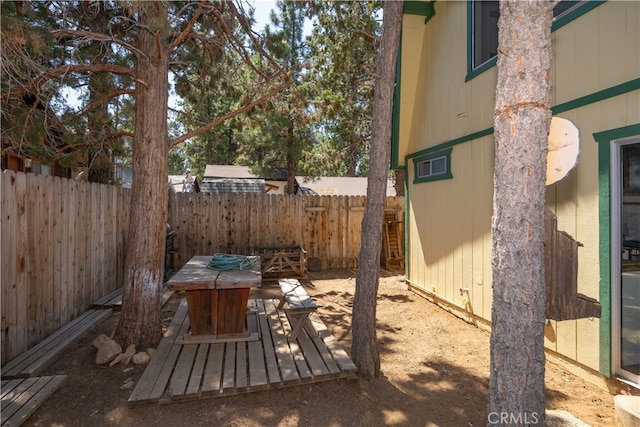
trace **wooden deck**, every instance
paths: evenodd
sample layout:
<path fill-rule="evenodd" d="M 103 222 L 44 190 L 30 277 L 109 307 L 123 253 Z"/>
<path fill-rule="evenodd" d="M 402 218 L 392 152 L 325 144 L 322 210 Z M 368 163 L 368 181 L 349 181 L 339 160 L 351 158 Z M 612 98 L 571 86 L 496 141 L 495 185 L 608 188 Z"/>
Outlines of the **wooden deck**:
<path fill-rule="evenodd" d="M 182 301 L 165 335 L 129 398 L 130 405 L 157 403 L 166 403 L 189 399 L 211 398 L 252 392 L 355 376 L 356 367 L 317 315 L 311 315 L 311 321 L 314 331 L 304 331 L 294 340 L 288 341 L 286 335 L 292 330 L 285 313 L 276 309 L 279 301 L 272 299 L 250 299 L 247 317 L 248 331 L 259 335 L 259 340 L 216 343 L 182 344 L 189 329 L 186 300 Z"/>
<path fill-rule="evenodd" d="M 66 378 L 66 375 L 54 375 L 56 376 L 35 377 L 23 379 L 3 380 L 1 386 L 1 426 L 19 426 L 52 394 L 57 390 Z"/>

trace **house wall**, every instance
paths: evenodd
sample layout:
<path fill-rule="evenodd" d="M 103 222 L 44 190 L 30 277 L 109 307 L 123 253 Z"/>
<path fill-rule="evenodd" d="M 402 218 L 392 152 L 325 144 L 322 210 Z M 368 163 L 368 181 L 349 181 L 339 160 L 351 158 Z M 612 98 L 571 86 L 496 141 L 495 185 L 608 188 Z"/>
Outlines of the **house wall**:
<path fill-rule="evenodd" d="M 494 154 L 492 128 L 497 71 L 495 66 L 465 82 L 467 70 L 467 2 L 436 2 L 436 16 L 430 19 L 421 32 L 415 29 L 421 17 L 405 16 L 403 28 L 401 96 L 413 92 L 407 103 L 401 102 L 400 117 L 409 116 L 400 123 L 398 161 L 407 167 L 407 279 L 413 287 L 449 304 L 477 321 L 489 323 L 491 312 L 491 226 Z M 637 89 L 624 93 L 614 90 L 616 86 L 637 80 L 640 75 L 639 35 L 640 7 L 639 2 L 616 2 L 610 1 L 597 7 L 554 32 L 553 89 L 554 115 L 570 119 L 581 129 L 581 149 L 579 165 L 565 179 L 547 189 L 547 206 L 558 215 L 558 229 L 567 232 L 584 245 L 579 249 L 578 292 L 596 299 L 600 296 L 598 145 L 593 138 L 594 133 L 640 123 L 640 100 Z M 600 319 L 582 319 L 562 322 L 551 321 L 546 330 L 545 344 L 548 349 L 591 369 L 599 370 Z M 414 184 L 413 160 L 421 155 L 452 146 L 451 163 L 452 179 Z M 423 37 L 407 40 L 406 33 Z"/>

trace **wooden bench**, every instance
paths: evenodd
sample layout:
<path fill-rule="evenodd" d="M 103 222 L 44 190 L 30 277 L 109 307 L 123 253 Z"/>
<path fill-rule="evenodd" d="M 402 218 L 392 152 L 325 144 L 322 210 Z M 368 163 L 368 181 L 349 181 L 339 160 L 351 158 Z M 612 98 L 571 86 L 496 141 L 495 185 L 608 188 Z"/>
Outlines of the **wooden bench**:
<path fill-rule="evenodd" d="M 98 309 L 103 309 L 110 308 L 116 310 L 120 310 L 122 305 L 123 289 L 122 287 L 104 296 L 96 301 L 92 303 L 92 307 Z M 165 283 L 162 290 L 162 301 L 161 303 L 163 307 L 171 297 L 175 291 L 169 290 L 166 283 Z"/>
<path fill-rule="evenodd" d="M 57 390 L 66 378 L 66 375 L 56 375 L 52 376 L 37 377 L 22 379 L 2 380 L 1 385 L 1 426 L 19 426 L 49 397 Z"/>
<path fill-rule="evenodd" d="M 283 298 L 280 302 L 277 308 L 282 310 L 286 302 L 288 308 L 284 308 L 293 330 L 286 336 L 290 340 L 295 340 L 305 326 L 309 326 L 308 331 L 314 330 L 311 322 L 309 316 L 317 310 L 317 306 L 297 279 L 279 279 L 278 281 L 280 288 L 283 293 Z"/>
<path fill-rule="evenodd" d="M 111 309 L 105 310 L 89 310 L 71 321 L 40 342 L 30 349 L 24 352 L 17 357 L 2 366 L 2 370 L 1 375 L 2 379 L 24 378 L 37 376 L 53 363 L 57 357 L 74 343 L 88 331 L 103 320 L 109 317 L 112 313 Z"/>

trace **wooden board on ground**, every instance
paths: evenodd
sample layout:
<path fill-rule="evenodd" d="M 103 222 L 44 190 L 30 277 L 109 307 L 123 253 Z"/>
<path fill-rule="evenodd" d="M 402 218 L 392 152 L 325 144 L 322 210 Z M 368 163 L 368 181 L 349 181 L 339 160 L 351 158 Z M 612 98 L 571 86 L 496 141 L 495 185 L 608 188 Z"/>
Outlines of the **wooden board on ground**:
<path fill-rule="evenodd" d="M 112 314 L 112 310 L 89 310 L 68 323 L 48 337 L 41 341 L 33 347 L 7 363 L 2 368 L 2 379 L 23 378 L 36 376 L 41 374 L 47 367 L 51 365 L 62 352 L 68 348 L 93 327 L 108 317 Z"/>
<path fill-rule="evenodd" d="M 108 294 L 92 303 L 93 308 L 109 308 L 117 310 L 121 309 L 123 293 L 123 289 L 122 287 Z M 167 289 L 166 282 L 163 288 L 162 299 L 162 305 L 164 306 L 171 297 L 175 291 Z"/>
<path fill-rule="evenodd" d="M 2 380 L 1 387 L 1 426 L 19 426 L 50 396 L 57 390 L 66 378 L 66 375 L 57 375 L 53 376 L 35 377 L 9 380 Z"/>

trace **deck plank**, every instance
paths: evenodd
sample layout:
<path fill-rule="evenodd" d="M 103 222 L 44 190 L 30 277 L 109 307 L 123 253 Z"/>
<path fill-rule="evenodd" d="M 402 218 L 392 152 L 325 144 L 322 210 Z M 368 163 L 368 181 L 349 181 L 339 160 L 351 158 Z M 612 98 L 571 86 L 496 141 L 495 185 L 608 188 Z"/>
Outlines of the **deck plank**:
<path fill-rule="evenodd" d="M 1 419 L 2 426 L 20 426 L 39 408 L 41 404 L 57 390 L 66 378 L 66 375 L 53 375 L 55 376 L 33 377 L 2 382 Z"/>
<path fill-rule="evenodd" d="M 187 316 L 187 305 L 184 299 L 179 305 L 170 324 L 153 356 L 149 362 L 128 401 L 140 401 L 148 400 L 156 380 L 175 341 L 186 316 Z"/>
<path fill-rule="evenodd" d="M 266 368 L 265 363 L 266 356 L 265 353 L 262 340 L 248 342 L 248 363 L 249 385 L 254 389 L 267 384 Z M 254 299 L 254 303 L 252 308 L 256 313 L 256 315 L 247 316 L 248 329 L 257 331 L 259 330 L 257 317 L 258 309 Z"/>
<path fill-rule="evenodd" d="M 237 342 L 236 345 L 235 372 L 236 372 L 235 379 L 235 387 L 238 389 L 243 389 L 247 388 L 248 384 L 247 361 L 247 351 L 246 342 Z"/>
<path fill-rule="evenodd" d="M 265 307 L 275 350 L 277 360 L 283 383 L 300 382 L 300 376 L 296 367 L 295 361 L 285 334 L 285 330 L 275 306 L 272 301 L 266 300 Z"/>
<path fill-rule="evenodd" d="M 286 339 L 290 350 L 290 352 L 295 362 L 295 363 L 300 379 L 303 380 L 311 379 L 313 375 L 307 364 L 303 353 L 297 340 Z M 292 327 L 286 312 L 278 311 L 278 315 L 283 326 L 283 330 L 286 337 L 289 337 L 291 333 Z"/>
<path fill-rule="evenodd" d="M 258 320 L 262 336 L 262 347 L 264 354 L 268 379 L 269 384 L 275 384 L 281 382 L 281 379 L 271 332 L 267 316 L 265 305 L 263 300 L 259 300 L 257 303 L 259 316 Z"/>
<path fill-rule="evenodd" d="M 186 389 L 190 376 L 191 371 L 197 351 L 199 345 L 184 345 L 180 347 L 174 346 L 181 350 L 176 363 L 171 373 L 168 390 L 170 397 L 177 396 L 182 396 L 186 393 Z"/>
<path fill-rule="evenodd" d="M 235 343 L 227 343 L 225 346 L 225 354 L 223 374 L 222 383 L 222 387 L 223 391 L 226 390 L 233 389 L 235 382 L 235 366 L 234 362 L 235 360 L 236 348 Z"/>
<path fill-rule="evenodd" d="M 207 356 L 209 348 L 209 344 L 201 344 L 197 346 L 198 348 L 196 356 L 187 387 L 185 394 L 188 396 L 193 395 L 197 395 L 200 390 L 200 384 L 202 379 Z"/>
<path fill-rule="evenodd" d="M 175 339 L 187 333 L 189 328 L 189 316 L 184 316 L 182 324 L 176 337 L 172 341 L 171 346 L 164 364 L 161 369 L 158 375 L 153 388 L 150 393 L 149 397 L 153 400 L 160 400 L 165 393 L 165 389 L 170 382 L 175 365 L 183 346 L 178 345 L 174 345 Z"/>
<path fill-rule="evenodd" d="M 204 393 L 217 392 L 221 392 L 221 386 L 222 370 L 224 358 L 224 351 L 225 345 L 221 343 L 211 344 L 203 379 L 202 392 Z"/>
<path fill-rule="evenodd" d="M 326 326 L 319 318 L 316 313 L 310 317 L 310 318 L 316 330 L 323 340 L 328 349 L 342 371 L 347 372 L 353 372 L 357 371 L 357 368 L 346 352 L 335 339 Z"/>
<path fill-rule="evenodd" d="M 307 365 L 310 372 L 313 377 L 331 374 L 314 343 L 305 332 L 298 336 L 297 341 L 301 351 L 303 353 L 302 357 Z"/>

